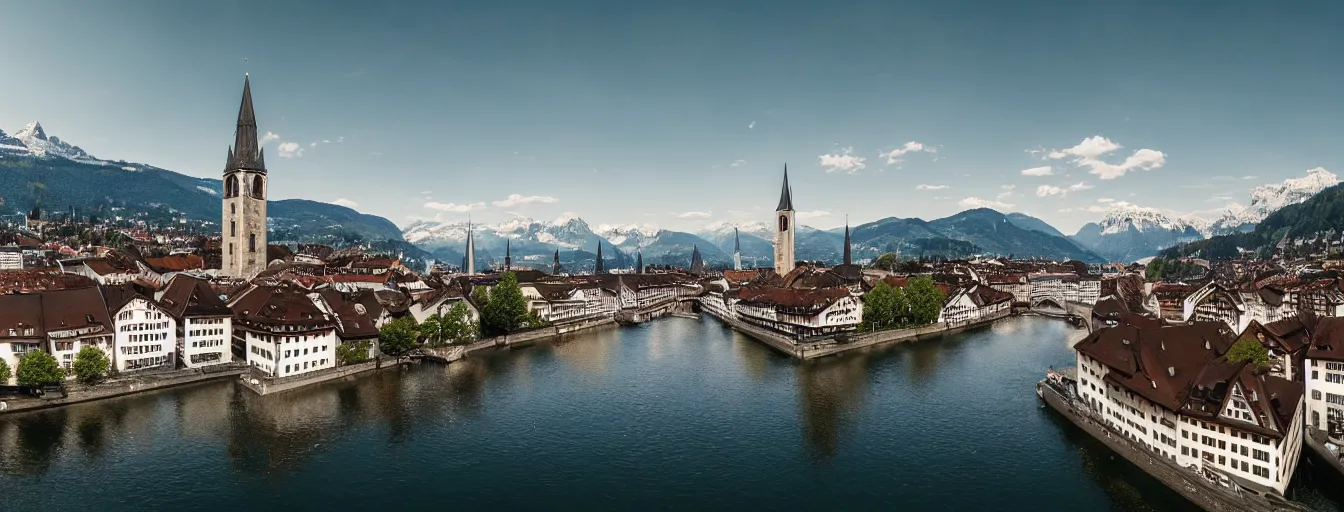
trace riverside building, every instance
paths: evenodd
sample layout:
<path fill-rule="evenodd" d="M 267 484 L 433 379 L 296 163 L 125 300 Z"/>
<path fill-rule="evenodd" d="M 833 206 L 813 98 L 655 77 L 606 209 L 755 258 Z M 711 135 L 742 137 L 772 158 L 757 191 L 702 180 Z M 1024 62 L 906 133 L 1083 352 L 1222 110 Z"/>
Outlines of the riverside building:
<path fill-rule="evenodd" d="M 1262 494 L 1271 493 L 1282 496 L 1292 478 L 1301 451 L 1304 407 L 1302 385 L 1271 374 L 1245 361 L 1233 362 L 1223 357 L 1236 337 L 1227 326 L 1214 321 L 1181 326 L 1142 328 L 1124 324 L 1094 332 L 1076 345 L 1078 394 L 1092 412 L 1104 418 L 1108 429 L 1157 456 L 1218 486 Z"/>

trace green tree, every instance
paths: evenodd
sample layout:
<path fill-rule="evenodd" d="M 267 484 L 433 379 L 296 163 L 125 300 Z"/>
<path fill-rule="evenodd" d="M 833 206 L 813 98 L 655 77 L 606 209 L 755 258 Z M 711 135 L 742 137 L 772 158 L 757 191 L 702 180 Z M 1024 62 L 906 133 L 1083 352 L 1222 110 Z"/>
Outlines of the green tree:
<path fill-rule="evenodd" d="M 338 344 L 336 351 L 336 356 L 340 364 L 345 365 L 361 363 L 370 360 L 369 356 L 370 342 L 366 340 L 362 341 L 355 341 Z"/>
<path fill-rule="evenodd" d="M 1247 336 L 1239 339 L 1232 345 L 1226 354 L 1226 357 L 1229 362 L 1250 361 L 1256 365 L 1264 365 L 1269 363 L 1269 356 L 1268 351 L 1256 337 Z"/>
<path fill-rule="evenodd" d="M 18 384 L 22 386 L 35 386 L 58 383 L 65 377 L 65 373 L 51 354 L 38 350 L 32 350 L 25 353 L 18 365 L 16 373 Z"/>
<path fill-rule="evenodd" d="M 7 385 L 8 381 L 11 376 L 11 370 L 6 361 L 0 358 L 0 385 Z"/>
<path fill-rule="evenodd" d="M 464 302 L 458 301 L 446 313 L 432 315 L 419 325 L 420 337 L 432 346 L 440 346 L 455 343 L 467 343 L 476 339 L 478 330 L 476 323 L 471 319 L 470 311 Z"/>
<path fill-rule="evenodd" d="M 860 329 L 866 332 L 876 331 L 892 327 L 896 322 L 894 317 L 895 305 L 895 289 L 884 282 L 880 282 L 863 297 L 863 316 Z"/>
<path fill-rule="evenodd" d="M 110 369 L 110 360 L 104 352 L 96 347 L 86 346 L 77 353 L 72 366 L 73 372 L 78 380 L 86 384 L 95 384 L 106 377 Z"/>
<path fill-rule="evenodd" d="M 384 353 L 395 355 L 401 355 L 413 348 L 417 344 L 418 332 L 414 319 L 409 316 L 403 316 L 388 323 L 381 328 L 379 334 L 379 342 L 381 349 Z"/>
<path fill-rule="evenodd" d="M 916 324 L 928 324 L 936 322 L 945 302 L 945 296 L 934 284 L 931 278 L 927 276 L 921 276 L 910 279 L 905 289 L 905 295 L 909 303 L 910 313 L 909 322 Z"/>
<path fill-rule="evenodd" d="M 884 270 L 891 271 L 895 269 L 897 263 L 895 254 L 891 252 L 887 252 L 877 257 L 873 264 L 873 267 Z"/>
<path fill-rule="evenodd" d="M 482 311 L 481 328 L 482 334 L 486 336 L 498 336 L 519 330 L 523 323 L 528 312 L 527 303 L 521 292 L 516 276 L 513 272 L 506 272 L 498 283 L 489 291 L 489 298 Z"/>

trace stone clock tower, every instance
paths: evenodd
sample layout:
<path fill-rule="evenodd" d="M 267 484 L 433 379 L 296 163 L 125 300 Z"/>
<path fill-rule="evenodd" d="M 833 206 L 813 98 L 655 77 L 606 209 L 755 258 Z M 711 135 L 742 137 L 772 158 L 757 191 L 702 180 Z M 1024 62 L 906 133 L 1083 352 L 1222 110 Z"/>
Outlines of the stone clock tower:
<path fill-rule="evenodd" d="M 245 76 L 244 89 L 236 127 L 235 142 L 229 150 L 223 176 L 224 192 L 222 219 L 222 242 L 221 246 L 222 264 L 221 275 L 249 279 L 267 267 L 267 206 L 268 178 L 261 147 L 258 141 L 257 128 L 250 89 L 250 80 Z"/>
<path fill-rule="evenodd" d="M 776 273 L 781 277 L 794 269 L 795 260 L 794 249 L 795 230 L 794 217 L 794 209 L 791 199 L 791 190 L 787 176 L 787 166 L 785 166 L 784 178 L 780 200 L 776 210 L 775 219 L 776 232 L 775 237 L 774 265 Z"/>

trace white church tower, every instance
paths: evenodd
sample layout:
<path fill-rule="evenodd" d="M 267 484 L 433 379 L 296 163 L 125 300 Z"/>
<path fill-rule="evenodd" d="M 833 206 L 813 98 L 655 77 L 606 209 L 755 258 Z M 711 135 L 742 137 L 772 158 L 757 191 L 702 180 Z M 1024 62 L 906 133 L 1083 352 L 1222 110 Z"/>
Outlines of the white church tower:
<path fill-rule="evenodd" d="M 258 142 L 257 129 L 250 89 L 250 79 L 245 76 L 244 90 L 237 121 L 234 144 L 229 150 L 223 178 L 224 189 L 222 218 L 221 275 L 240 278 L 251 278 L 267 267 L 267 198 L 268 179 L 261 146 Z"/>
<path fill-rule="evenodd" d="M 794 218 L 794 209 L 791 199 L 791 192 L 787 175 L 787 165 L 785 165 L 784 178 L 780 200 L 776 210 L 774 267 L 777 274 L 782 276 L 793 270 L 795 262 L 794 245 L 794 233 L 795 229 Z"/>

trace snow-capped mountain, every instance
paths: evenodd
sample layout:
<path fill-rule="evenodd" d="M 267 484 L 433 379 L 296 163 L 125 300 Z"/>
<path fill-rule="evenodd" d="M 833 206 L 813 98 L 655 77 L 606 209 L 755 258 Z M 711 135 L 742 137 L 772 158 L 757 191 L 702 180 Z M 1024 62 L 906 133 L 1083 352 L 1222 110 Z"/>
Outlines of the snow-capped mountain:
<path fill-rule="evenodd" d="M 49 137 L 39 122 L 32 122 L 9 138 L 5 137 L 4 132 L 0 130 L 0 151 L 8 151 L 12 153 L 25 153 L 38 158 L 57 157 L 80 161 L 92 161 L 97 160 L 80 148 L 65 142 L 54 136 Z"/>
<path fill-rule="evenodd" d="M 1303 202 L 1325 189 L 1339 183 L 1339 177 L 1323 168 L 1318 167 L 1307 171 L 1307 175 L 1300 178 L 1290 178 L 1279 183 L 1267 184 L 1250 189 L 1250 206 L 1245 206 L 1239 203 L 1231 203 L 1221 212 L 1208 220 L 1208 228 L 1200 230 L 1208 237 L 1243 231 L 1249 231 L 1271 214 L 1286 206 Z M 1188 219 L 1196 223 L 1197 218 Z"/>
<path fill-rule="evenodd" d="M 1339 183 L 1338 177 L 1322 168 L 1308 170 L 1305 177 L 1287 179 L 1282 182 L 1259 186 L 1250 190 L 1251 201 L 1249 207 L 1233 202 L 1215 216 L 1191 215 L 1181 216 L 1124 202 L 1113 203 L 1100 222 L 1086 224 L 1072 239 L 1115 261 L 1129 261 L 1154 254 L 1159 250 L 1178 244 L 1240 231 L 1249 231 L 1269 215 L 1286 206 L 1303 202 L 1325 189 Z"/>
<path fill-rule="evenodd" d="M 1162 249 L 1184 242 L 1203 239 L 1208 228 L 1208 222 L 1195 222 L 1165 213 L 1155 208 L 1148 208 L 1125 202 L 1112 203 L 1100 222 L 1086 224 L 1071 239 L 1083 246 L 1113 261 L 1128 262 L 1153 254 Z"/>
<path fill-rule="evenodd" d="M 661 230 L 655 226 L 648 224 L 608 225 L 603 224 L 597 227 L 596 233 L 604 238 L 614 245 L 625 247 L 631 246 L 641 248 L 652 244 Z"/>
<path fill-rule="evenodd" d="M 706 225 L 700 234 L 711 234 L 719 236 L 731 235 L 735 227 L 741 234 L 749 234 L 767 240 L 773 240 L 774 233 L 770 226 L 763 222 L 757 221 L 718 221 Z"/>

